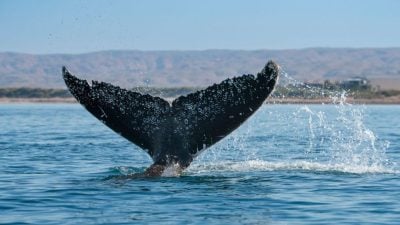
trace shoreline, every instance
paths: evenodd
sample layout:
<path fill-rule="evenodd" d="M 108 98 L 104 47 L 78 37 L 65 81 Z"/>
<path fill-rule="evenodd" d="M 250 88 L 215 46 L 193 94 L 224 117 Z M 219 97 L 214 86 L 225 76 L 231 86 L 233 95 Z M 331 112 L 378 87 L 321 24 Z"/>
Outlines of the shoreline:
<path fill-rule="evenodd" d="M 58 98 L 60 97 L 52 98 L 10 98 L 0 97 L 0 104 L 9 103 L 13 103 L 17 104 L 22 103 L 20 104 L 27 103 L 52 103 L 56 104 L 63 103 L 72 103 L 70 104 L 78 103 L 75 98 L 71 97 L 72 98 Z"/>
<path fill-rule="evenodd" d="M 70 104 L 74 104 L 78 103 L 75 98 L 71 97 L 72 98 L 58 98 L 60 97 L 54 98 L 6 98 L 2 97 L 4 98 L 0 98 L 0 104 L 20 104 L 29 103 L 38 104 L 43 103 L 60 104 L 65 103 Z M 314 99 L 292 98 L 268 98 L 265 104 L 332 104 L 336 103 L 331 99 L 329 98 L 319 99 Z M 361 99 L 355 99 L 351 97 L 347 97 L 345 102 L 352 104 L 364 104 L 369 105 L 380 104 L 395 105 L 400 104 L 400 96 L 395 96 L 391 97 L 383 98 Z M 174 98 L 167 98 L 166 101 L 172 102 Z"/>

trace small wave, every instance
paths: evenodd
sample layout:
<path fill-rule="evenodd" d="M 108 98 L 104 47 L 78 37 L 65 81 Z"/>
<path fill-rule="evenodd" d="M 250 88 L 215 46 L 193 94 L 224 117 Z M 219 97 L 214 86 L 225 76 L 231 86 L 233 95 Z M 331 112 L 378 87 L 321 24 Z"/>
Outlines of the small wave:
<path fill-rule="evenodd" d="M 128 175 L 138 173 L 144 172 L 145 168 L 143 167 L 138 167 L 120 166 L 116 166 L 118 167 L 113 167 L 109 169 L 109 172 L 115 175 Z"/>
<path fill-rule="evenodd" d="M 380 165 L 370 166 L 366 166 L 342 164 L 326 164 L 315 162 L 304 161 L 282 162 L 271 162 L 259 160 L 248 160 L 250 161 L 239 162 L 235 162 L 225 161 L 217 163 L 195 164 L 188 168 L 187 172 L 190 174 L 196 174 L 217 172 L 239 172 L 262 171 L 299 171 L 322 172 L 336 172 L 358 174 L 384 174 L 382 173 L 396 174 L 400 173 L 400 171 L 384 167 Z"/>

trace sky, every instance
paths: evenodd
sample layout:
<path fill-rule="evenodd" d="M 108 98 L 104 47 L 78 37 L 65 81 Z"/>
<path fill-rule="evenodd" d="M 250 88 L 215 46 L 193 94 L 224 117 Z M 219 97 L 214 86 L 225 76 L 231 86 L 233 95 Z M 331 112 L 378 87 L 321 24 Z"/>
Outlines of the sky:
<path fill-rule="evenodd" d="M 88 0 L 84 1 L 72 0 L 65 1 L 57 0 L 0 0 L 0 52 L 18 52 L 38 54 L 61 53 L 81 53 L 108 50 L 195 50 L 218 49 L 252 50 L 259 49 L 299 49 L 313 47 L 350 47 L 354 48 L 373 47 L 400 47 L 400 1 L 396 0 L 227 0 L 112 0 Z"/>

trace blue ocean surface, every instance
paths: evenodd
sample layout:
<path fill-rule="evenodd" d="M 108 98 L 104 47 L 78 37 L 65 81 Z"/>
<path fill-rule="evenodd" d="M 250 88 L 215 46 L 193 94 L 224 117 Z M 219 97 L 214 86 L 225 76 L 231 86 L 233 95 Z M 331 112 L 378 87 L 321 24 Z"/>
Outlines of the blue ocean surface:
<path fill-rule="evenodd" d="M 78 104 L 0 104 L 0 224 L 216 224 L 400 224 L 400 105 L 376 105 L 358 106 L 345 104 L 323 105 L 284 105 L 266 104 L 240 128 L 214 146 L 202 153 L 182 175 L 153 178 L 126 179 L 121 176 L 144 171 L 151 163 L 150 157 L 143 151 L 106 127 Z"/>

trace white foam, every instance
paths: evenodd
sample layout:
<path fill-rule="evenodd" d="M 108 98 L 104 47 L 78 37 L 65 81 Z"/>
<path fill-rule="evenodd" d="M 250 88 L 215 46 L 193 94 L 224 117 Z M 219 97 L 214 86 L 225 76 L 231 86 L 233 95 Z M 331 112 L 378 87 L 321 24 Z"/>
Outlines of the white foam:
<path fill-rule="evenodd" d="M 164 177 L 177 177 L 181 175 L 182 171 L 181 166 L 180 168 L 179 164 L 173 164 L 167 167 L 166 168 L 163 172 L 161 176 Z"/>
<path fill-rule="evenodd" d="M 186 172 L 192 174 L 201 174 L 205 173 L 210 174 L 217 172 L 221 172 L 225 173 L 230 172 L 243 172 L 266 171 L 293 171 L 316 172 L 336 172 L 360 174 L 368 174 L 385 173 L 396 174 L 400 173 L 399 171 L 379 165 L 361 166 L 363 165 L 334 164 L 304 161 L 280 162 L 273 162 L 258 160 L 251 160 L 247 161 L 239 162 L 224 161 L 217 163 L 213 162 L 201 164 L 195 164 L 191 165 Z"/>

